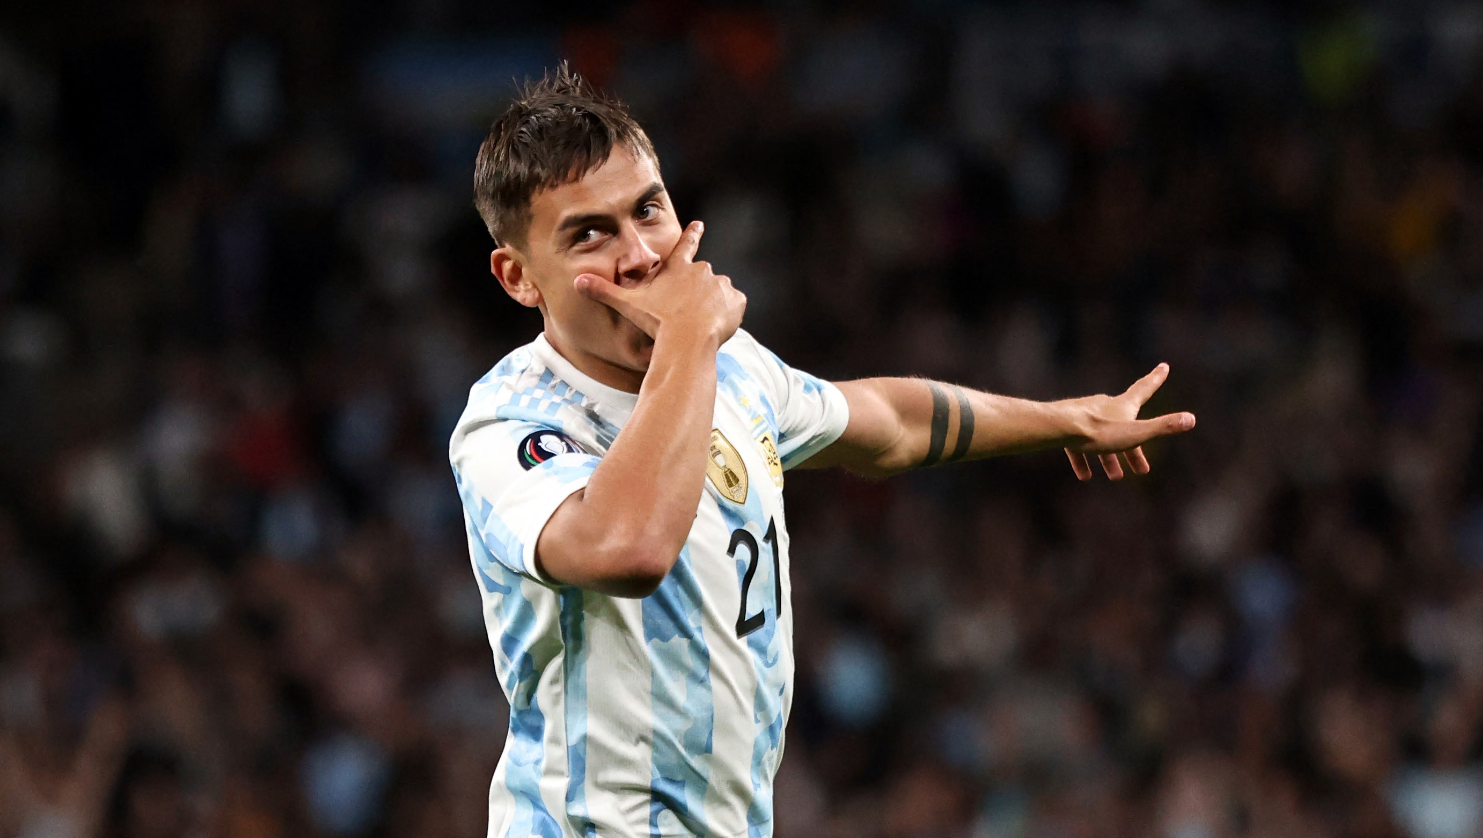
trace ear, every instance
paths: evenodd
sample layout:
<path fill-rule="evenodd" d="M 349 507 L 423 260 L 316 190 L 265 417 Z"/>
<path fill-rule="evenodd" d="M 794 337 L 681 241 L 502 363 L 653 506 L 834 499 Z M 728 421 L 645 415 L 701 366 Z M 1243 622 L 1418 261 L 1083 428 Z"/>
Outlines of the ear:
<path fill-rule="evenodd" d="M 542 301 L 542 294 L 525 270 L 520 254 L 507 244 L 492 251 L 490 261 L 491 271 L 503 288 L 515 300 L 526 307 L 538 307 Z"/>

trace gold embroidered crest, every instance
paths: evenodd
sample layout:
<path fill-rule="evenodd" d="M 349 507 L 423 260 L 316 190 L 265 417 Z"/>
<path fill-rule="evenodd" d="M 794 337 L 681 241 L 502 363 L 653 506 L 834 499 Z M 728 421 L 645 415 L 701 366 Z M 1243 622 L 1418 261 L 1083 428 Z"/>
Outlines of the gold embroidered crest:
<path fill-rule="evenodd" d="M 728 499 L 738 504 L 745 504 L 748 488 L 748 476 L 746 467 L 738 451 L 724 436 L 719 430 L 712 428 L 707 465 L 707 476 L 718 491 Z"/>
<path fill-rule="evenodd" d="M 770 475 L 778 488 L 782 488 L 784 480 L 782 464 L 777 452 L 774 440 L 770 431 L 765 433 L 759 441 Z"/>

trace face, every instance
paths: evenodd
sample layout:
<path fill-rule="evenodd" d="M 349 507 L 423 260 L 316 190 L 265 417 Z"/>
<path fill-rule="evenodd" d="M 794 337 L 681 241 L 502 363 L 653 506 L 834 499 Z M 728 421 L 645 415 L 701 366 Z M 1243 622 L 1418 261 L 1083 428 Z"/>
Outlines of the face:
<path fill-rule="evenodd" d="M 683 232 L 653 159 L 620 145 L 614 148 L 608 159 L 575 182 L 540 191 L 531 200 L 531 221 L 523 247 L 504 245 L 491 254 L 491 269 L 507 292 L 523 305 L 540 307 L 548 341 L 579 369 L 603 383 L 635 393 L 649 364 L 654 341 L 614 310 L 577 293 L 572 282 L 581 274 L 596 274 L 628 288 L 650 281 Z"/>

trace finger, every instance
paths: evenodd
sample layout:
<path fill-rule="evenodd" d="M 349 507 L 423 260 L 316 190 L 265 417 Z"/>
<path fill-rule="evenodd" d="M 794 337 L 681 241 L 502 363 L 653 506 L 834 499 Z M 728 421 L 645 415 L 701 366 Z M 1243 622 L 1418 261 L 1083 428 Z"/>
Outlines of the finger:
<path fill-rule="evenodd" d="M 704 225 L 702 221 L 696 220 L 687 225 L 680 238 L 666 261 L 693 261 L 698 249 L 700 241 L 704 231 Z"/>
<path fill-rule="evenodd" d="M 1187 432 L 1195 427 L 1196 421 L 1194 414 L 1186 412 L 1168 414 L 1143 420 L 1137 420 L 1135 424 L 1139 426 L 1140 432 L 1146 434 L 1147 439 Z"/>
<path fill-rule="evenodd" d="M 728 297 L 734 307 L 742 314 L 744 314 L 748 304 L 748 298 L 744 293 L 731 286 L 728 290 Z"/>
<path fill-rule="evenodd" d="M 1193 414 L 1187 413 L 1177 413 L 1141 420 L 1127 421 L 1107 430 L 1103 438 L 1096 445 L 1088 447 L 1089 452 L 1102 453 L 1128 450 L 1141 445 L 1153 439 L 1185 432 L 1194 427 L 1195 421 Z"/>
<path fill-rule="evenodd" d="M 629 290 L 623 288 L 608 278 L 588 273 L 576 276 L 573 283 L 576 290 L 587 298 L 612 306 L 616 308 L 618 303 L 625 302 Z"/>
<path fill-rule="evenodd" d="M 1161 386 L 1167 379 L 1170 369 L 1168 363 L 1160 363 L 1148 374 L 1141 378 L 1128 388 L 1125 394 L 1134 398 L 1141 407 Z"/>
<path fill-rule="evenodd" d="M 1064 449 L 1067 455 L 1077 479 L 1084 482 L 1092 479 L 1094 475 L 1092 470 L 1084 454 L 1068 449 Z"/>
<path fill-rule="evenodd" d="M 1116 454 L 1102 454 L 1098 456 L 1103 468 L 1109 479 L 1114 481 L 1121 480 L 1124 474 L 1121 464 Z"/>
<path fill-rule="evenodd" d="M 640 314 L 634 308 L 630 300 L 631 290 L 623 288 L 607 278 L 592 274 L 581 274 L 574 279 L 574 288 L 585 297 L 608 306 L 637 324 L 635 316 Z"/>
<path fill-rule="evenodd" d="M 1125 458 L 1131 471 L 1136 474 L 1143 475 L 1149 473 L 1151 469 L 1150 465 L 1145 455 L 1140 446 L 1130 449 L 1124 453 Z"/>

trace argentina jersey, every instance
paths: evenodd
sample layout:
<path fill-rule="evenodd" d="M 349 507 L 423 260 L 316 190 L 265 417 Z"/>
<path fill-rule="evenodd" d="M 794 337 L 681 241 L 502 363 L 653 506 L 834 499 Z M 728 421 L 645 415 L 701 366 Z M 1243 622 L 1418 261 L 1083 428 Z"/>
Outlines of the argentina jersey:
<path fill-rule="evenodd" d="M 511 708 L 508 736 L 490 790 L 490 837 L 768 836 L 773 833 L 772 794 L 793 687 L 792 615 L 789 600 L 789 542 L 782 502 L 783 473 L 839 438 L 848 422 L 848 407 L 837 387 L 788 367 L 740 329 L 717 354 L 718 383 L 705 486 L 694 523 L 672 570 L 653 594 L 643 599 L 617 598 L 542 579 L 534 564 L 535 545 L 545 523 L 566 498 L 584 486 L 637 404 L 637 395 L 607 387 L 578 371 L 541 336 L 502 359 L 474 388 L 450 443 L 450 459 L 463 504 L 472 562 L 500 681 Z"/>

